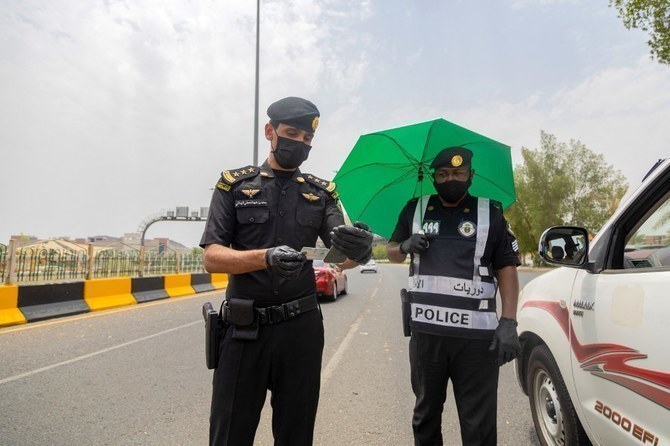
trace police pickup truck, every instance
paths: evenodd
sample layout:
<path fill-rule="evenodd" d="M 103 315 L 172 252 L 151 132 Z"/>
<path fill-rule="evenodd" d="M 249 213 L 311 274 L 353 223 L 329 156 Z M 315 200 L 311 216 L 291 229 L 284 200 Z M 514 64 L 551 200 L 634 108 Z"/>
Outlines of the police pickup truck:
<path fill-rule="evenodd" d="M 599 231 L 591 242 L 586 229 L 570 226 L 553 227 L 545 231 L 539 242 L 540 255 L 551 264 L 561 266 L 531 281 L 521 292 L 518 310 L 519 333 L 523 350 L 515 365 L 520 385 L 528 397 L 536 431 L 543 445 L 670 445 L 670 158 L 658 162 L 636 190 Z"/>

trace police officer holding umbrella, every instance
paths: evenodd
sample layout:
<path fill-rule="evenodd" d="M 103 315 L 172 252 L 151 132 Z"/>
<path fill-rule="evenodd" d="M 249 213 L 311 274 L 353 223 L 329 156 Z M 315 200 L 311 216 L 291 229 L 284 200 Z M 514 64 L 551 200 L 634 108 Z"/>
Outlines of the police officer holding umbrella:
<path fill-rule="evenodd" d="M 412 424 L 416 445 L 442 445 L 441 419 L 448 381 L 452 382 L 459 418 L 463 445 L 496 445 L 496 416 L 499 367 L 519 355 L 520 346 L 516 330 L 516 308 L 519 289 L 517 273 L 519 263 L 517 242 L 504 217 L 501 205 L 489 199 L 473 197 L 468 193 L 474 174 L 471 163 L 473 152 L 463 147 L 449 147 L 438 153 L 430 167 L 434 172 L 434 186 L 439 194 L 410 200 L 401 212 L 388 247 L 388 255 L 391 262 L 401 263 L 410 253 L 410 285 L 407 291 L 410 343 L 411 384 L 416 397 Z M 499 288 L 502 303 L 501 318 L 496 315 L 496 292 Z"/>
<path fill-rule="evenodd" d="M 345 226 L 334 183 L 300 171 L 299 167 L 308 157 L 320 114 L 315 104 L 302 98 L 288 97 L 271 104 L 268 110 L 269 122 L 264 126 L 265 136 L 270 143 L 270 153 L 264 164 L 224 171 L 216 185 L 201 245 L 205 250 L 204 262 L 208 272 L 229 273 L 229 282 L 221 312 L 223 330 L 219 338 L 219 359 L 213 378 L 213 390 L 210 421 L 210 445 L 252 446 L 268 388 L 272 394 L 272 426 L 276 445 L 311 445 L 319 395 L 321 362 L 324 339 L 322 317 L 317 305 L 314 272 L 310 261 L 300 252 L 303 247 L 314 247 L 318 237 L 327 246 L 334 246 L 349 259 L 342 264 L 344 268 L 367 262 L 371 256 L 372 235 L 364 224 Z"/>

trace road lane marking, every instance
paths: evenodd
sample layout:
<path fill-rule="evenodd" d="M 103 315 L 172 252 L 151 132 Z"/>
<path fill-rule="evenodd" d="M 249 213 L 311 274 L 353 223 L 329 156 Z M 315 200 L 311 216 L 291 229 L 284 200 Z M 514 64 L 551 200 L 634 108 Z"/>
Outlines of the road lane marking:
<path fill-rule="evenodd" d="M 193 322 L 169 329 L 133 340 L 77 357 L 64 361 L 43 367 L 27 372 L 5 378 L 0 380 L 0 385 L 37 374 L 62 366 L 67 365 L 86 359 L 105 353 L 159 336 L 197 324 L 202 324 L 201 319 Z"/>
<path fill-rule="evenodd" d="M 361 314 L 351 326 L 350 329 L 322 372 L 321 377 L 321 387 L 324 387 L 337 367 L 353 338 L 354 334 L 357 330 L 364 317 L 370 312 L 370 308 L 369 308 Z M 371 295 L 371 299 L 375 297 L 380 287 L 375 287 Z"/>

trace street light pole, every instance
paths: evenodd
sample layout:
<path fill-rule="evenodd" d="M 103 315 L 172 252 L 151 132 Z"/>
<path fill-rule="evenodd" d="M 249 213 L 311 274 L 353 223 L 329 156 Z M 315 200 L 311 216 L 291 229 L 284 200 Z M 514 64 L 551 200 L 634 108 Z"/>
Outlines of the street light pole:
<path fill-rule="evenodd" d="M 259 101 L 259 53 L 260 31 L 260 0 L 257 0 L 256 29 L 256 54 L 255 77 L 255 98 L 254 121 L 254 126 L 253 130 L 254 138 L 253 166 L 258 166 L 258 131 L 259 119 L 258 115 Z"/>

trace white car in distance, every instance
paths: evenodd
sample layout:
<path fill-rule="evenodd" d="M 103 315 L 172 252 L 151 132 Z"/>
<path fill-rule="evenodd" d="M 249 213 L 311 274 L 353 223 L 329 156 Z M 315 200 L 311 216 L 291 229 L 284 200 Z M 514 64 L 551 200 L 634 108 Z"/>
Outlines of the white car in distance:
<path fill-rule="evenodd" d="M 377 265 L 374 259 L 369 260 L 367 263 L 360 266 L 360 272 L 363 273 L 368 272 L 377 273 Z"/>

